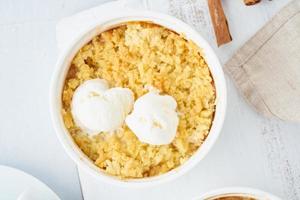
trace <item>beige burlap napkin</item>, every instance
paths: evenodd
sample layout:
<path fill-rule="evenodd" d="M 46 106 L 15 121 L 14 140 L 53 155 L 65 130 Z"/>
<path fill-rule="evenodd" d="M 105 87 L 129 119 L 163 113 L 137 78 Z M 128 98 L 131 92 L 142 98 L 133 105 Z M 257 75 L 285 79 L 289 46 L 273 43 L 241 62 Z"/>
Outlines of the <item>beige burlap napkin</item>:
<path fill-rule="evenodd" d="M 277 117 L 283 120 L 295 121 L 300 122 L 300 0 L 294 0 L 284 8 L 263 28 L 242 47 L 225 65 L 225 70 L 233 79 L 237 87 L 244 96 L 247 101 L 260 113 L 268 117 Z"/>

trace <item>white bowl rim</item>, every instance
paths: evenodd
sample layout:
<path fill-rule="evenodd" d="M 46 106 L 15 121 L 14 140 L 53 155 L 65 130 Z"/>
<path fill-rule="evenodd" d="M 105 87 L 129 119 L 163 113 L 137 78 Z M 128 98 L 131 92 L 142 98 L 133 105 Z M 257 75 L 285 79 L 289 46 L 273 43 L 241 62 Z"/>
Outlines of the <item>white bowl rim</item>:
<path fill-rule="evenodd" d="M 225 116 L 227 100 L 226 83 L 221 65 L 216 55 L 208 43 L 193 29 L 185 23 L 174 17 L 164 14 L 151 11 L 131 11 L 129 12 L 112 13 L 108 18 L 106 22 L 100 22 L 91 27 L 87 30 L 69 46 L 65 51 L 61 53 L 57 61 L 54 73 L 52 77 L 50 89 L 50 111 L 53 124 L 58 137 L 63 146 L 71 158 L 74 160 L 76 164 L 96 177 L 106 182 L 122 186 L 136 187 L 156 185 L 168 181 L 172 180 L 182 175 L 188 171 L 204 158 L 216 141 L 220 133 Z M 60 112 L 61 104 L 61 99 L 62 84 L 64 81 L 66 72 L 70 63 L 74 55 L 70 57 L 71 53 L 75 54 L 80 47 L 96 35 L 106 30 L 99 31 L 99 27 L 118 25 L 129 21 L 150 21 L 154 23 L 168 28 L 178 33 L 183 33 L 186 38 L 190 39 L 200 47 L 204 52 L 204 57 L 208 64 L 215 83 L 217 99 L 216 100 L 216 111 L 212 126 L 209 134 L 202 146 L 182 165 L 164 174 L 157 176 L 147 178 L 137 179 L 121 180 L 115 177 L 107 175 L 94 165 L 78 147 L 75 143 L 63 124 L 62 117 Z"/>
<path fill-rule="evenodd" d="M 238 195 L 255 198 L 259 200 L 281 200 L 280 198 L 274 195 L 258 189 L 247 187 L 235 186 L 231 186 L 233 187 L 228 187 L 216 189 L 206 193 L 203 195 L 199 197 L 194 198 L 194 200 L 204 200 L 216 197 L 223 197 L 229 195 Z"/>

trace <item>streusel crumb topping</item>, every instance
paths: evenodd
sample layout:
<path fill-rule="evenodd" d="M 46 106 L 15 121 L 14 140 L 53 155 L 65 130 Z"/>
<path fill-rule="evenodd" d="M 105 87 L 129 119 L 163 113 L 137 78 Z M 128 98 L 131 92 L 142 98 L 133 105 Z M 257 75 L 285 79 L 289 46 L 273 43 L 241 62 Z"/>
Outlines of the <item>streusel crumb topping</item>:
<path fill-rule="evenodd" d="M 62 96 L 63 107 L 62 112 L 65 125 L 79 147 L 96 165 L 107 173 L 123 179 L 149 177 L 165 173 L 181 165 L 194 154 L 208 135 L 214 116 L 216 95 L 213 80 L 206 62 L 202 56 L 200 49 L 191 41 L 163 27 L 149 23 L 139 22 L 132 22 L 104 32 L 94 38 L 87 44 L 81 48 L 72 61 L 65 83 Z M 161 93 L 170 95 L 176 99 L 178 105 L 177 110 L 179 114 L 179 123 L 176 136 L 173 142 L 168 145 L 150 145 L 140 142 L 131 130 L 125 125 L 114 134 L 104 133 L 91 137 L 77 127 L 73 120 L 70 105 L 74 91 L 84 81 L 96 78 L 106 79 L 111 87 L 122 87 L 131 89 L 134 93 L 135 99 L 148 92 L 149 85 L 159 89 Z"/>

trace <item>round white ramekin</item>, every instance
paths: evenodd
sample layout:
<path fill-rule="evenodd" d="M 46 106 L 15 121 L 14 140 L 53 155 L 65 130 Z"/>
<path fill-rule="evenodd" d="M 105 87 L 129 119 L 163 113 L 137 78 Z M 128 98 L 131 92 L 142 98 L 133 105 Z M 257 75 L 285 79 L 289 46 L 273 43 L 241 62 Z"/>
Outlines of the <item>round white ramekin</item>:
<path fill-rule="evenodd" d="M 176 18 L 164 14 L 148 11 L 143 11 L 125 8 L 121 10 L 110 10 L 104 14 L 102 18 L 91 27 L 83 31 L 84 33 L 79 37 L 60 54 L 57 62 L 55 71 L 53 75 L 50 91 L 50 110 L 54 127 L 59 139 L 69 156 L 75 161 L 78 166 L 103 181 L 121 186 L 137 187 L 144 186 L 156 185 L 160 183 L 172 180 L 182 175 L 188 171 L 204 158 L 214 144 L 218 137 L 222 127 L 225 115 L 226 107 L 226 84 L 221 66 L 219 60 L 210 46 L 196 31 L 186 24 Z M 72 60 L 78 50 L 95 36 L 104 31 L 112 28 L 129 21 L 145 21 L 155 23 L 181 34 L 187 39 L 191 40 L 200 47 L 213 77 L 216 90 L 216 108 L 215 115 L 210 132 L 204 143 L 202 145 L 189 160 L 177 168 L 165 174 L 149 178 L 122 180 L 107 174 L 97 167 L 93 163 L 79 148 L 75 143 L 64 125 L 61 113 L 62 106 L 61 97 L 63 87 L 66 75 Z"/>
<path fill-rule="evenodd" d="M 227 188 L 223 188 L 212 191 L 207 193 L 200 197 L 193 199 L 196 200 L 212 200 L 218 198 L 232 196 L 238 196 L 252 198 L 259 200 L 280 200 L 280 198 L 273 195 L 269 193 L 256 189 L 245 187 L 229 187 Z"/>

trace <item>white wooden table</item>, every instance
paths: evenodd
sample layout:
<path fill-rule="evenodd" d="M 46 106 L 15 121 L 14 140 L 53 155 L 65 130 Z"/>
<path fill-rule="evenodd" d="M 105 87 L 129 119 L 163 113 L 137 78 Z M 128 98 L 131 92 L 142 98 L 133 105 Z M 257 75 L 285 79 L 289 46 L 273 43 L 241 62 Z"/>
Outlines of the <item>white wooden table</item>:
<path fill-rule="evenodd" d="M 55 24 L 63 17 L 104 2 L 103 0 L 66 0 L 56 1 L 48 0 L 40 1 L 30 0 L 24 1 L 12 0 L 8 1 L 0 0 L 0 113 L 0 163 L 21 169 L 35 176 L 47 184 L 63 199 L 82 199 L 82 195 L 76 167 L 63 150 L 57 139 L 51 124 L 48 110 L 48 91 L 51 74 L 53 70 L 57 54 L 55 38 Z M 119 188 L 101 183 L 82 173 L 80 175 L 85 199 L 139 199 L 189 199 L 209 190 L 225 186 L 250 186 L 270 192 L 289 200 L 296 200 L 300 198 L 300 124 L 287 123 L 276 120 L 264 119 L 253 111 L 240 96 L 228 77 L 228 109 L 224 127 L 220 138 L 215 146 L 209 154 L 199 165 L 186 175 L 173 182 L 156 187 L 135 190 L 131 189 Z M 241 0 L 223 0 L 224 7 L 229 21 L 233 38 L 233 42 L 216 50 L 218 55 L 223 63 L 248 39 L 261 27 L 281 8 L 290 0 L 281 0 L 265 1 L 254 7 L 244 7 Z M 193 3 L 196 0 L 180 0 Z"/>

